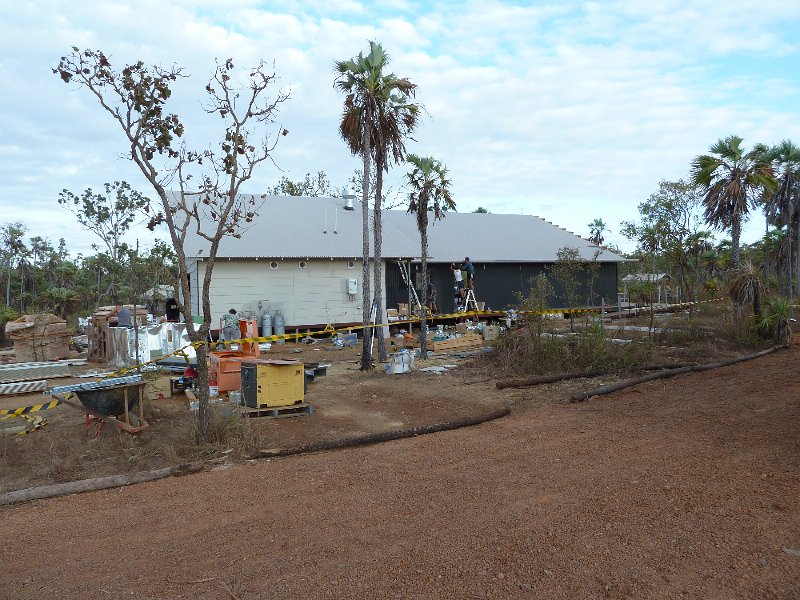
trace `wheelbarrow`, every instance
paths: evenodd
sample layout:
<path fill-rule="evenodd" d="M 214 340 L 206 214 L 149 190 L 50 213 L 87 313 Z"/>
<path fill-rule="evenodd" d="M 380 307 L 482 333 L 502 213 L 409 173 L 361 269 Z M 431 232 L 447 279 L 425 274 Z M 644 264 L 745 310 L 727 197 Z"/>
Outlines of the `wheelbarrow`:
<path fill-rule="evenodd" d="M 140 432 L 150 427 L 143 416 L 143 390 L 145 383 L 141 376 L 130 376 L 55 388 L 49 391 L 53 397 L 68 405 L 85 412 L 86 436 L 94 439 L 101 434 L 106 423 L 111 423 L 121 431 L 131 434 Z M 137 414 L 133 412 L 138 407 Z"/>

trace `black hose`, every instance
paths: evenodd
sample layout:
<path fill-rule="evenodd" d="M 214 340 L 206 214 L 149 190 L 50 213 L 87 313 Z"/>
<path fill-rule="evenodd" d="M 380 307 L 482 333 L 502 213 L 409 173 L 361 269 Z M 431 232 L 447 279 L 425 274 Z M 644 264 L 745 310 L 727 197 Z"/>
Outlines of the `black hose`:
<path fill-rule="evenodd" d="M 474 417 L 468 417 L 455 421 L 425 425 L 399 430 L 311 443 L 291 448 L 259 451 L 249 457 L 254 459 L 290 456 L 320 451 L 366 445 L 385 442 L 471 426 L 494 420 L 508 415 L 512 411 L 508 406 L 485 415 Z"/>

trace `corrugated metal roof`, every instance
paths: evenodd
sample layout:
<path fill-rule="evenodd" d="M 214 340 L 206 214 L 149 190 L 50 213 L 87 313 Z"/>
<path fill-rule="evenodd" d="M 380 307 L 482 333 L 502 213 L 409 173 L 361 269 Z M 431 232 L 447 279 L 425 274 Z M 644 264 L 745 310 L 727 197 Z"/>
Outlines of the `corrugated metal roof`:
<path fill-rule="evenodd" d="M 362 213 L 358 201 L 352 211 L 343 210 L 343 199 L 337 198 L 266 196 L 255 220 L 242 234 L 240 239 L 225 237 L 221 242 L 218 254 L 219 258 L 359 258 L 362 254 Z M 602 262 L 621 262 L 625 259 L 582 238 L 538 217 L 522 215 L 463 213 L 448 213 L 444 219 L 428 224 L 429 258 L 435 262 L 461 262 L 467 255 L 475 262 L 552 262 L 556 260 L 558 250 L 564 247 L 577 248 L 584 259 L 592 260 L 598 252 L 597 259 Z M 387 257 L 419 257 L 420 243 L 415 217 L 402 210 L 383 211 L 383 233 L 382 256 Z M 187 256 L 208 257 L 208 242 L 190 233 L 185 244 Z"/>

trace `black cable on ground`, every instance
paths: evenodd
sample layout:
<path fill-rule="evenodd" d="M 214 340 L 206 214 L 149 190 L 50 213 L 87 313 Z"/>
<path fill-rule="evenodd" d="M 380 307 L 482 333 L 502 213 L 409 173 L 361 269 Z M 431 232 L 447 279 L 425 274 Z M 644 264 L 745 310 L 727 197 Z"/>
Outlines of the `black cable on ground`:
<path fill-rule="evenodd" d="M 785 346 L 776 346 L 757 353 L 741 356 L 725 361 L 701 365 L 688 366 L 672 369 L 616 384 L 594 389 L 589 391 L 576 394 L 571 397 L 571 402 L 582 402 L 594 396 L 609 394 L 630 387 L 653 380 L 666 378 L 692 372 L 699 372 L 732 365 L 741 362 L 754 359 L 765 355 L 780 349 L 785 348 Z"/>
<path fill-rule="evenodd" d="M 494 420 L 508 415 L 511 411 L 510 407 L 506 407 L 481 416 L 464 418 L 460 420 L 419 426 L 401 430 L 377 433 L 312 443 L 292 448 L 261 451 L 250 456 L 255 459 L 290 456 L 326 450 L 359 446 L 385 442 L 471 426 Z"/>

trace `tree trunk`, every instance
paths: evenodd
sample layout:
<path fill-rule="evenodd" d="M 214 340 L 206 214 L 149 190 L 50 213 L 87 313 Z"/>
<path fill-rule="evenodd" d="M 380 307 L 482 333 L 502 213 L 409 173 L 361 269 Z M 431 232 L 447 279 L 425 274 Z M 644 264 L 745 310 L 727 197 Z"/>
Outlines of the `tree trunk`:
<path fill-rule="evenodd" d="M 369 183 L 371 152 L 370 143 L 370 134 L 368 126 L 364 125 L 362 153 L 363 157 L 362 194 L 362 316 L 365 327 L 369 322 L 371 313 L 370 278 L 369 261 L 370 257 L 369 238 Z M 371 329 L 366 326 L 362 331 L 362 346 L 361 371 L 369 371 L 372 367 Z M 368 125 L 371 118 L 369 107 L 367 107 L 365 120 Z"/>
<path fill-rule="evenodd" d="M 7 505 L 41 499 L 114 488 L 157 480 L 170 476 L 181 475 L 198 472 L 204 468 L 203 462 L 193 462 L 147 471 L 137 472 L 126 475 L 115 475 L 42 486 L 13 491 L 0 495 L 0 506 Z"/>
<path fill-rule="evenodd" d="M 741 224 L 741 215 L 737 214 L 733 216 L 731 229 L 732 243 L 731 266 L 732 269 L 738 269 L 740 265 L 740 246 Z"/>
<path fill-rule="evenodd" d="M 789 298 L 793 299 L 796 293 L 800 297 L 800 218 L 798 218 L 796 225 L 794 239 L 795 265 L 795 273 L 794 282 L 791 281 L 791 277 L 790 275 L 789 287 L 790 289 Z M 793 282 L 796 287 L 792 286 Z M 791 234 L 789 234 L 790 238 L 791 240 Z"/>
<path fill-rule="evenodd" d="M 379 322 L 383 322 L 383 302 L 382 285 L 383 281 L 382 268 L 382 216 L 381 212 L 384 159 L 380 156 L 376 161 L 376 186 L 374 203 L 373 222 L 374 256 L 373 272 L 374 278 L 374 300 L 376 308 L 376 318 Z M 379 360 L 385 362 L 388 358 L 385 344 L 383 327 L 377 327 L 376 332 Z"/>
<path fill-rule="evenodd" d="M 200 444 L 208 442 L 209 425 L 210 421 L 209 400 L 209 372 L 207 360 L 208 360 L 208 346 L 205 344 L 197 346 L 196 350 L 198 378 L 198 405 L 197 440 Z"/>
<path fill-rule="evenodd" d="M 737 214 L 733 216 L 732 229 L 732 249 L 731 266 L 732 270 L 738 269 L 740 264 L 740 251 L 741 215 Z M 736 329 L 739 331 L 742 323 L 742 306 L 738 299 L 734 299 L 734 320 Z"/>
<path fill-rule="evenodd" d="M 427 307 L 428 281 L 427 260 L 428 250 L 427 227 L 423 227 L 420 232 L 421 238 L 421 257 L 422 279 L 422 295 L 426 300 L 426 307 L 422 309 L 422 315 L 420 331 L 420 359 L 427 359 L 427 334 L 428 330 L 427 319 Z"/>
<path fill-rule="evenodd" d="M 786 242 L 788 246 L 786 272 L 787 278 L 785 286 L 785 291 L 787 296 L 791 301 L 793 298 L 793 266 L 792 268 L 793 260 L 794 247 L 792 243 L 792 235 L 788 235 Z"/>

